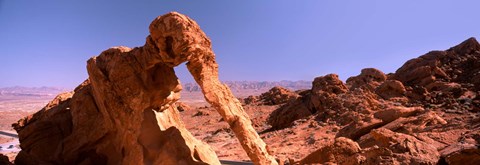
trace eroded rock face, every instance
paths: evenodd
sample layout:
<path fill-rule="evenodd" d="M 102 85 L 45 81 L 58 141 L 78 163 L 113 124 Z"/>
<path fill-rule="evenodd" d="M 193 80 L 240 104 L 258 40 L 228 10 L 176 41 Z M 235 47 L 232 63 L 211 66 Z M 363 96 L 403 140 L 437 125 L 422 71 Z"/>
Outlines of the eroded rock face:
<path fill-rule="evenodd" d="M 410 86 L 410 90 L 406 91 L 412 93 L 412 98 L 416 95 L 425 95 L 428 97 L 420 97 L 428 101 L 437 102 L 443 102 L 446 100 L 439 98 L 435 98 L 439 91 L 451 95 L 457 96 L 469 90 L 474 91 L 478 91 L 480 88 L 480 45 L 474 38 L 470 38 L 456 46 L 444 51 L 433 51 L 414 59 L 409 60 L 392 75 L 392 79 L 400 80 L 405 86 Z M 424 90 L 415 90 L 414 88 L 424 88 Z"/>
<path fill-rule="evenodd" d="M 361 149 L 357 143 L 347 138 L 340 137 L 336 139 L 334 143 L 318 150 L 309 155 L 296 164 L 332 164 L 353 165 L 360 164 L 365 161 L 364 157 L 360 155 Z"/>
<path fill-rule="evenodd" d="M 188 105 L 182 102 L 176 102 L 175 104 L 177 108 L 180 112 L 185 111 L 187 111 L 191 109 L 192 108 Z"/>
<path fill-rule="evenodd" d="M 369 134 L 372 145 L 362 149 L 359 144 L 347 138 L 343 138 L 341 137 L 336 139 L 333 145 L 326 146 L 312 153 L 300 161 L 299 164 L 313 164 L 317 163 L 326 164 L 330 163 L 333 164 L 352 165 L 367 164 L 421 164 L 432 165 L 436 164 L 440 156 L 437 150 L 429 144 L 419 140 L 412 136 L 404 134 L 392 132 L 390 130 L 381 128 L 373 130 Z"/>
<path fill-rule="evenodd" d="M 40 111 L 13 125 L 18 132 L 22 150 L 16 160 L 16 164 L 221 164 L 213 150 L 206 144 L 195 139 L 185 128 L 179 117 L 179 113 L 175 104 L 180 97 L 179 93 L 182 88 L 172 68 L 188 60 L 187 67 L 201 88 L 207 101 L 213 105 L 233 130 L 252 161 L 258 164 L 276 164 L 275 160 L 268 152 L 264 143 L 252 127 L 250 120 L 237 100 L 226 86 L 218 82 L 218 69 L 210 41 L 195 22 L 186 16 L 173 12 L 157 18 L 150 24 L 150 33 L 144 46 L 135 48 L 119 47 L 111 48 L 88 60 L 87 67 L 89 78 L 72 92 L 61 94 Z"/>
<path fill-rule="evenodd" d="M 360 88 L 361 88 L 372 91 L 388 78 L 387 77 L 382 71 L 374 68 L 366 68 L 361 70 L 361 74 L 357 76 L 351 77 L 346 81 L 347 85 L 349 85 L 351 89 Z"/>
<path fill-rule="evenodd" d="M 380 96 L 385 99 L 389 99 L 393 98 L 404 97 L 405 93 L 406 93 L 406 89 L 403 84 L 399 81 L 395 80 L 387 80 L 379 86 L 377 87 L 375 92 Z"/>
<path fill-rule="evenodd" d="M 442 157 L 442 163 L 445 163 L 453 165 L 472 164 L 478 164 L 479 161 L 480 163 L 480 132 L 476 131 L 478 132 L 473 132 L 469 134 L 462 136 L 457 143 L 452 144 L 445 148 L 440 151 L 440 153 Z"/>
<path fill-rule="evenodd" d="M 246 98 L 242 99 L 245 104 L 264 105 L 278 105 L 286 103 L 294 100 L 300 96 L 296 93 L 290 90 L 283 87 L 277 86 L 275 86 L 268 91 L 259 95 L 260 96 L 250 96 Z"/>
<path fill-rule="evenodd" d="M 458 142 L 456 140 L 466 134 L 478 133 L 480 126 L 480 121 L 478 117 L 480 110 L 479 84 L 480 66 L 480 45 L 475 39 L 471 38 L 456 46 L 444 51 L 433 51 L 407 62 L 393 74 L 386 75 L 381 71 L 371 68 L 363 69 L 360 75 L 349 78 L 345 84 L 333 74 L 315 78 L 312 89 L 302 92 L 299 98 L 282 106 L 270 114 L 269 121 L 273 129 L 293 129 L 292 125 L 297 121 L 317 122 L 326 128 L 332 127 L 340 129 L 334 131 L 336 138 L 347 138 L 357 142 L 361 146 L 360 157 L 348 157 L 364 164 L 432 164 L 443 163 L 454 164 L 462 161 L 473 160 L 478 160 L 478 147 L 472 147 L 474 143 Z M 343 148 L 330 146 L 320 149 L 312 155 L 324 155 L 321 159 L 317 156 L 316 163 L 327 163 L 348 164 L 337 162 L 335 157 L 346 156 L 351 154 L 330 156 Z M 308 155 L 305 160 L 316 160 Z"/>

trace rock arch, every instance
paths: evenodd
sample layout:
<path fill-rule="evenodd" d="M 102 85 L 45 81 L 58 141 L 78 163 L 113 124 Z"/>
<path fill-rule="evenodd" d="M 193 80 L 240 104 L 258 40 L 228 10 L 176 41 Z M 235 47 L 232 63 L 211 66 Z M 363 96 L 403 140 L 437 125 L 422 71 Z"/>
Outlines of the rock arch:
<path fill-rule="evenodd" d="M 44 108 L 35 114 L 19 121 L 13 126 L 19 134 L 22 149 L 15 162 L 19 164 L 40 164 L 44 163 L 63 164 L 137 164 L 141 162 L 145 164 L 219 164 L 218 158 L 209 146 L 194 138 L 185 128 L 176 109 L 173 105 L 180 97 L 179 93 L 182 88 L 172 68 L 186 62 L 189 71 L 202 89 L 206 100 L 216 109 L 230 126 L 249 157 L 256 164 L 278 164 L 268 152 L 267 147 L 251 125 L 251 121 L 239 102 L 227 87 L 218 80 L 218 68 L 210 41 L 195 21 L 184 15 L 174 12 L 156 18 L 149 27 L 150 33 L 144 46 L 135 48 L 119 47 L 111 48 L 88 60 L 87 67 L 89 78 L 72 92 L 59 95 Z"/>

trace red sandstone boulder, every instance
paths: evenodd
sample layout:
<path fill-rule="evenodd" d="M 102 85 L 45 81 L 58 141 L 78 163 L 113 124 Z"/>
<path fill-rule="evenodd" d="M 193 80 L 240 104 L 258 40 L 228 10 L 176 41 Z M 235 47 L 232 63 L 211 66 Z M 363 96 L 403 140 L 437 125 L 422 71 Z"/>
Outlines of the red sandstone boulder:
<path fill-rule="evenodd" d="M 399 81 L 395 80 L 386 80 L 386 81 L 376 88 L 375 93 L 385 99 L 389 99 L 397 97 L 401 97 L 405 96 L 406 90 L 406 89 L 403 84 Z"/>
<path fill-rule="evenodd" d="M 316 163 L 323 164 L 340 164 L 345 165 L 374 164 L 419 164 L 434 165 L 438 162 L 440 155 L 436 149 L 428 144 L 409 135 L 394 132 L 382 128 L 373 130 L 369 134 L 374 145 L 361 149 L 357 143 L 347 138 L 337 138 L 334 144 L 323 147 L 302 159 L 298 164 L 312 164 Z"/>
<path fill-rule="evenodd" d="M 191 109 L 192 108 L 188 105 L 182 102 L 176 102 L 175 104 L 177 109 L 181 112 L 183 111 L 187 111 Z"/>
<path fill-rule="evenodd" d="M 357 143 L 347 138 L 339 137 L 341 138 L 337 138 L 333 144 L 323 147 L 309 155 L 296 164 L 334 164 L 351 165 L 355 165 L 360 164 L 366 160 L 361 154 L 361 149 Z"/>
<path fill-rule="evenodd" d="M 287 89 L 282 87 L 277 86 L 260 95 L 260 101 L 264 103 L 264 105 L 274 105 L 283 104 L 288 102 L 294 100 L 299 97 L 299 95 Z"/>
<path fill-rule="evenodd" d="M 298 94 L 283 87 L 277 86 L 275 86 L 268 91 L 259 95 L 260 96 L 247 96 L 249 97 L 243 99 L 243 102 L 248 105 L 278 105 L 286 103 L 294 100 L 301 96 Z"/>
<path fill-rule="evenodd" d="M 478 164 L 480 161 L 480 135 L 478 131 L 477 134 L 472 134 L 462 137 L 459 142 L 455 144 L 451 144 L 451 145 L 441 150 L 440 153 L 442 157 L 442 161 L 445 163 L 452 165 Z"/>
<path fill-rule="evenodd" d="M 373 130 L 370 134 L 373 138 L 375 142 L 375 145 L 387 152 L 383 152 L 387 155 L 379 154 L 381 155 L 371 154 L 368 153 L 376 149 L 367 150 L 365 154 L 367 160 L 366 164 L 372 164 L 384 161 L 382 156 L 387 156 L 387 162 L 394 164 L 400 163 L 411 164 L 426 164 L 433 165 L 437 164 L 440 156 L 437 150 L 429 144 L 419 140 L 412 136 L 404 134 L 392 132 L 391 130 L 380 128 L 382 129 Z"/>
<path fill-rule="evenodd" d="M 372 91 L 388 78 L 387 77 L 382 71 L 374 68 L 364 68 L 366 69 L 362 69 L 360 75 L 348 78 L 346 82 L 350 87 L 351 89 L 360 88 L 366 89 Z"/>

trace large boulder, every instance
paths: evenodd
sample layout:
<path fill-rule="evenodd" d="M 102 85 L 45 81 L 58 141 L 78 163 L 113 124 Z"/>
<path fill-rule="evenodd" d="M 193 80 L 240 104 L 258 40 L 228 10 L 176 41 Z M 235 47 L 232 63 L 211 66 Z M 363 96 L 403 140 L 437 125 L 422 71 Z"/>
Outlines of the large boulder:
<path fill-rule="evenodd" d="M 243 100 L 245 104 L 268 105 L 278 105 L 287 103 L 296 99 L 301 96 L 296 93 L 290 90 L 280 86 L 275 86 L 268 91 L 259 95 L 260 96 L 250 96 L 244 99 Z"/>
<path fill-rule="evenodd" d="M 312 111 L 324 111 L 326 106 L 327 107 L 330 105 L 335 104 L 339 101 L 337 100 L 336 99 L 337 95 L 346 93 L 348 90 L 347 86 L 339 79 L 338 75 L 334 74 L 329 74 L 327 75 L 315 78 L 312 84 L 311 97 L 310 102 Z"/>
<path fill-rule="evenodd" d="M 459 142 L 451 145 L 441 150 L 440 153 L 442 157 L 442 161 L 445 163 L 452 165 L 476 164 L 480 163 L 480 133 L 479 135 L 477 131 L 476 134 L 470 134 L 465 136 L 461 138 Z"/>
<path fill-rule="evenodd" d="M 340 138 L 336 138 L 334 143 L 321 148 L 313 152 L 297 163 L 298 164 L 332 164 L 351 165 L 355 165 L 360 164 L 365 161 L 365 157 L 361 156 L 361 149 L 358 144 L 350 139 L 341 137 Z"/>
<path fill-rule="evenodd" d="M 402 97 L 405 96 L 406 90 L 406 89 L 402 83 L 400 81 L 396 80 L 386 80 L 386 81 L 377 87 L 375 91 L 378 95 L 385 99 L 389 99 L 398 97 Z"/>
<path fill-rule="evenodd" d="M 387 77 L 382 71 L 374 68 L 364 68 L 366 69 L 362 69 L 360 75 L 348 78 L 346 82 L 350 87 L 351 89 L 360 88 L 364 88 L 364 89 L 372 91 L 388 78 Z"/>

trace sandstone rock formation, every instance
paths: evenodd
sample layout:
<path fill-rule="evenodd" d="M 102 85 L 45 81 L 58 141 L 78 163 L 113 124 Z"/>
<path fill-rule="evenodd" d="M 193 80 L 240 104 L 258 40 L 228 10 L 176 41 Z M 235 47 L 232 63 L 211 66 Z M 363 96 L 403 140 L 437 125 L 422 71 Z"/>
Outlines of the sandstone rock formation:
<path fill-rule="evenodd" d="M 480 161 L 480 135 L 478 130 L 476 133 L 466 135 L 461 138 L 458 143 L 451 144 L 451 145 L 441 150 L 440 153 L 443 159 L 442 158 L 442 163 L 453 164 L 459 164 L 457 165 L 466 164 L 478 164 Z"/>
<path fill-rule="evenodd" d="M 346 82 L 352 89 L 359 88 L 363 88 L 369 90 L 373 90 L 381 84 L 387 79 L 387 76 L 381 71 L 377 69 L 373 68 L 366 68 L 361 70 L 361 74 L 357 76 L 351 77 L 346 80 Z"/>
<path fill-rule="evenodd" d="M 336 141 L 330 145 L 323 147 L 303 159 L 300 163 L 375 164 L 434 164 L 441 163 L 454 164 L 464 161 L 478 164 L 480 156 L 477 143 L 472 142 L 458 141 L 456 139 L 463 139 L 465 135 L 473 136 L 479 134 L 480 122 L 478 118 L 480 110 L 480 80 L 480 45 L 473 37 L 456 46 L 444 51 L 433 51 L 407 62 L 393 74 L 386 75 L 381 71 L 371 68 L 363 69 L 360 75 L 349 78 L 345 85 L 334 73 L 315 78 L 311 90 L 303 91 L 297 99 L 287 103 L 270 114 L 268 121 L 273 129 L 283 129 L 295 125 L 300 118 L 304 122 L 317 122 L 325 126 L 340 127 L 336 134 Z M 361 148 L 343 155 L 340 151 L 350 148 L 356 148 L 357 142 Z M 345 137 L 356 142 L 350 143 L 343 143 Z M 350 144 L 346 147 L 335 143 Z"/>
<path fill-rule="evenodd" d="M 414 59 L 408 61 L 392 75 L 392 79 L 398 80 L 407 86 L 407 96 L 413 99 L 429 101 L 433 103 L 441 103 L 446 101 L 442 98 L 446 95 L 450 95 L 457 97 L 468 90 L 473 91 L 479 91 L 480 87 L 480 61 L 480 45 L 474 38 L 470 38 L 460 44 L 445 51 L 433 51 Z M 443 96 L 437 97 L 439 93 L 446 94 Z"/>
<path fill-rule="evenodd" d="M 286 103 L 290 101 L 292 101 L 299 97 L 299 95 L 298 94 L 283 87 L 277 86 L 275 86 L 268 91 L 264 93 L 260 94 L 260 96 L 250 96 L 244 99 L 243 101 L 247 104 L 268 105 L 277 105 Z"/>
<path fill-rule="evenodd" d="M 179 92 L 182 88 L 172 68 L 188 61 L 187 67 L 203 91 L 205 98 L 221 115 L 231 128 L 252 161 L 257 164 L 276 164 L 275 159 L 269 153 L 266 146 L 251 125 L 251 121 L 244 111 L 240 103 L 232 94 L 228 87 L 218 81 L 218 66 L 215 60 L 215 55 L 211 49 L 211 42 L 194 21 L 183 15 L 173 12 L 156 18 L 149 27 L 150 33 L 144 46 L 135 48 L 119 47 L 111 48 L 88 60 L 87 69 L 90 77 L 72 92 L 61 94 L 40 111 L 14 124 L 14 128 L 18 132 L 22 150 L 14 161 L 18 164 L 221 164 L 213 151 L 208 145 L 195 139 L 185 128 L 179 117 L 179 113 L 174 103 L 180 98 Z"/>
<path fill-rule="evenodd" d="M 179 101 L 175 103 L 176 107 L 178 110 L 178 111 L 182 112 L 183 111 L 187 111 L 191 109 L 192 108 L 188 105 L 182 102 L 179 102 Z"/>
<path fill-rule="evenodd" d="M 365 161 L 363 156 L 359 154 L 361 150 L 360 146 L 355 142 L 347 138 L 340 137 L 334 140 L 336 141 L 332 144 L 322 148 L 312 153 L 306 157 L 296 164 L 337 164 L 352 165 L 359 164 Z"/>
<path fill-rule="evenodd" d="M 387 80 L 379 86 L 377 87 L 375 92 L 380 96 L 385 99 L 389 99 L 398 97 L 402 97 L 404 96 L 406 92 L 406 88 L 404 86 L 402 82 L 395 80 Z"/>
<path fill-rule="evenodd" d="M 347 165 L 372 164 L 424 164 L 433 165 L 438 162 L 440 155 L 436 149 L 425 142 L 419 140 L 412 136 L 404 134 L 392 132 L 391 130 L 380 128 L 382 129 L 375 129 L 369 134 L 371 138 L 370 146 L 365 146 L 361 148 L 357 143 L 349 139 L 341 137 L 336 139 L 334 144 L 327 146 L 316 151 L 306 157 L 299 162 L 299 164 L 329 163 Z"/>

